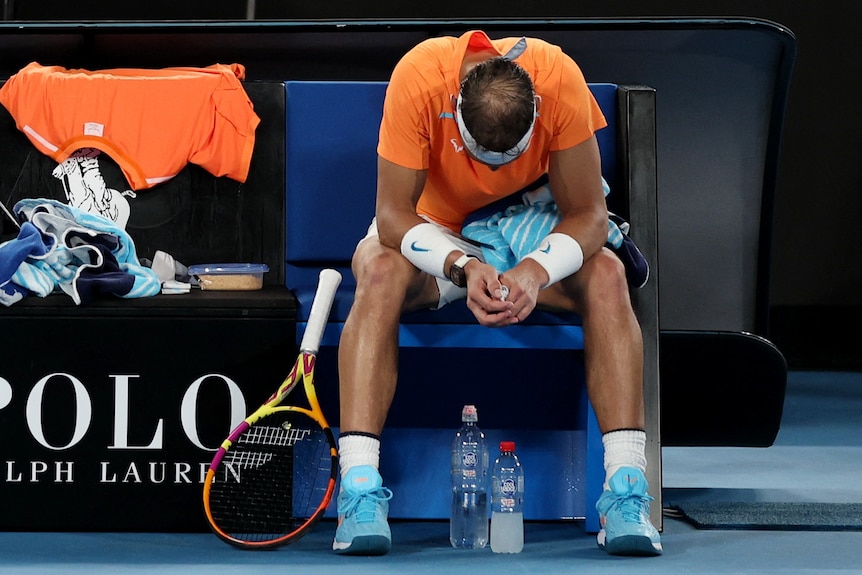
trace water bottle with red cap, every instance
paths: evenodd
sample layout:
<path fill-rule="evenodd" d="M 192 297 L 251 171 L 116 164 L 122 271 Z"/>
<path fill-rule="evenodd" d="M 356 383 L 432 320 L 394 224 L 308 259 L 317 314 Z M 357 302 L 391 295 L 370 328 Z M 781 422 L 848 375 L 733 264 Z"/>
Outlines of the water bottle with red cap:
<path fill-rule="evenodd" d="M 494 553 L 519 553 L 523 549 L 524 541 L 523 509 L 524 487 L 524 473 L 520 462 L 515 452 L 515 442 L 503 440 L 500 444 L 500 455 L 494 462 L 491 481 L 492 509 L 490 531 L 490 546 Z"/>

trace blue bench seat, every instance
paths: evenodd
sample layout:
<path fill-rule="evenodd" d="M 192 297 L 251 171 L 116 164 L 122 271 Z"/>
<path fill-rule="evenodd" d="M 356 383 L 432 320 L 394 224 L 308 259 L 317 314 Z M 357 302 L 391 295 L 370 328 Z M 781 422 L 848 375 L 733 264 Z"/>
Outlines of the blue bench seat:
<path fill-rule="evenodd" d="M 463 302 L 455 302 L 440 310 L 404 314 L 400 329 L 401 358 L 398 389 L 382 440 L 381 469 L 385 482 L 395 493 L 390 512 L 392 518 L 436 519 L 449 516 L 448 449 L 463 403 L 476 403 L 494 455 L 498 440 L 515 440 L 527 472 L 525 514 L 528 519 L 585 518 L 588 531 L 599 530 L 594 506 L 604 479 L 601 436 L 586 394 L 583 372 L 583 333 L 578 315 L 535 312 L 522 325 L 496 330 L 479 325 Z M 321 267 L 337 268 L 344 276 L 325 334 L 317 372 L 323 396 L 338 394 L 335 353 L 325 347 L 335 348 L 352 302 L 355 283 L 349 266 L 353 251 L 374 215 L 376 187 L 376 147 L 386 82 L 288 81 L 286 86 L 286 169 L 285 282 L 297 298 L 297 338 L 302 334 Z M 604 176 L 614 191 L 619 185 L 627 191 L 629 180 L 619 172 L 626 163 L 618 160 L 618 148 L 626 143 L 617 137 L 620 88 L 612 83 L 590 85 L 610 124 L 598 133 Z M 338 425 L 337 403 L 327 413 L 334 428 Z M 627 215 L 630 211 L 614 206 L 614 211 Z M 481 361 L 473 373 L 469 366 Z M 652 98 L 651 88 L 642 92 Z"/>

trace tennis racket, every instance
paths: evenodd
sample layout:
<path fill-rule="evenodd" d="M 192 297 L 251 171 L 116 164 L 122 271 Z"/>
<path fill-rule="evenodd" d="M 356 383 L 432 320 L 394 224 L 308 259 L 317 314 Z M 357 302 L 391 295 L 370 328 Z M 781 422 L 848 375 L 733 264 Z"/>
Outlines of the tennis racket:
<path fill-rule="evenodd" d="M 288 544 L 300 538 L 322 517 L 335 489 L 338 465 L 335 438 L 319 406 L 313 381 L 316 356 L 337 288 L 341 281 L 341 274 L 332 268 L 321 271 L 317 290 L 295 364 L 286 379 L 269 399 L 235 428 L 217 450 L 206 475 L 203 496 L 206 517 L 214 533 L 225 542 L 244 549 L 266 549 Z M 302 381 L 309 409 L 295 405 L 279 405 Z"/>

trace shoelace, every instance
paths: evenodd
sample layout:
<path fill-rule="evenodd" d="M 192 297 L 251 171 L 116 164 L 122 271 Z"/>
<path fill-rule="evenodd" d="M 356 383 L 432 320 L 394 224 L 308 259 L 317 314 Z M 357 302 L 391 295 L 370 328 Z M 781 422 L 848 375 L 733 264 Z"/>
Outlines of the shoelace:
<path fill-rule="evenodd" d="M 649 509 L 649 503 L 654 498 L 648 495 L 628 494 L 624 495 L 620 495 L 614 504 L 620 511 L 622 517 L 626 522 L 633 523 L 640 523 L 644 508 Z"/>
<path fill-rule="evenodd" d="M 384 486 L 375 490 L 356 492 L 349 496 L 344 504 L 344 516 L 355 514 L 357 523 L 370 522 L 375 520 L 379 502 L 390 500 L 393 496 L 392 491 Z"/>

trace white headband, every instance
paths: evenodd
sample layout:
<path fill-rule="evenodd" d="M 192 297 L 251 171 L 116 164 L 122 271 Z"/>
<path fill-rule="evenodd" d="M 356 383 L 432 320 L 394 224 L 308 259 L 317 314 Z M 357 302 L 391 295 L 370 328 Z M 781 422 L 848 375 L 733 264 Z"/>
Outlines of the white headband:
<path fill-rule="evenodd" d="M 497 166 L 505 165 L 515 159 L 528 149 L 534 129 L 536 116 L 536 98 L 533 99 L 533 113 L 531 123 L 527 131 L 518 143 L 508 150 L 502 152 L 489 150 L 477 143 L 475 139 L 465 125 L 461 111 L 462 99 L 460 91 L 456 103 L 456 122 L 464 145 L 473 157 L 485 164 Z"/>
<path fill-rule="evenodd" d="M 489 150 L 478 144 L 465 125 L 461 111 L 462 99 L 460 91 L 456 103 L 456 122 L 464 145 L 473 157 L 485 164 L 497 166 L 505 165 L 515 159 L 528 149 L 534 129 L 537 113 L 535 95 L 533 101 L 533 113 L 531 123 L 527 131 L 518 143 L 508 150 L 501 152 Z M 507 60 L 513 60 L 519 57 L 526 50 L 527 44 L 526 38 L 522 37 L 506 54 L 501 57 Z"/>

